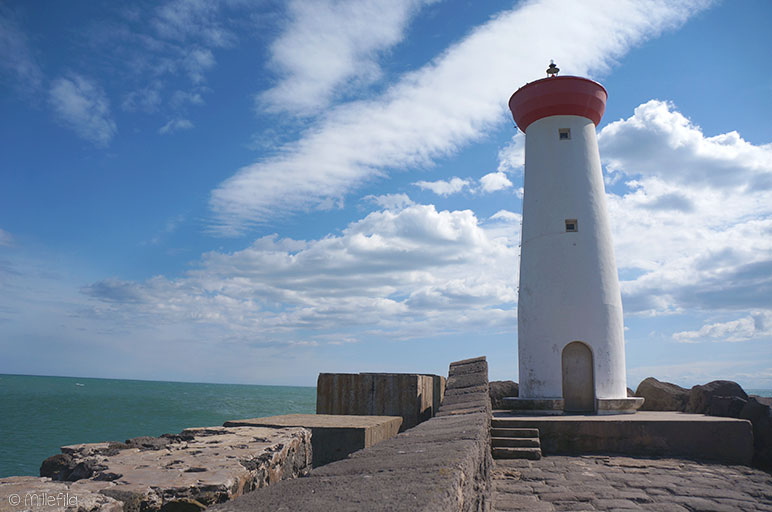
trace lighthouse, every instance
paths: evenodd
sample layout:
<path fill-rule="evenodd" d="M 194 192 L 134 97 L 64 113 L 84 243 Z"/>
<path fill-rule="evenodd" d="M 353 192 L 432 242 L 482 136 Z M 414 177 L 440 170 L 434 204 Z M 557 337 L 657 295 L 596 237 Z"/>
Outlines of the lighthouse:
<path fill-rule="evenodd" d="M 509 106 L 516 124 L 525 134 L 525 163 L 518 313 L 519 397 L 508 401 L 515 410 L 557 414 L 565 412 L 610 414 L 635 411 L 643 403 L 641 398 L 627 398 L 622 305 L 606 202 L 596 131 L 605 109 L 608 91 L 598 82 L 575 76 L 558 76 L 559 69 L 552 63 L 547 71 L 548 77 L 524 85 L 510 97 Z"/>

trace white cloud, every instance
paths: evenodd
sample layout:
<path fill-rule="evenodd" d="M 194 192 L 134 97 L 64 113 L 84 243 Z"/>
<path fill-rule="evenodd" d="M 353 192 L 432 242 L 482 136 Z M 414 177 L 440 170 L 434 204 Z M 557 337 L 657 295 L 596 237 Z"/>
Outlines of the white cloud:
<path fill-rule="evenodd" d="M 698 187 L 709 185 L 715 187 L 747 186 L 754 188 L 772 188 L 772 143 L 757 147 L 746 141 L 735 131 L 708 137 L 671 104 L 657 100 L 651 100 L 636 108 L 633 116 L 627 119 L 616 121 L 606 126 L 599 135 L 599 147 L 605 163 L 612 172 L 622 170 L 629 175 L 656 176 L 666 180 Z"/>
<path fill-rule="evenodd" d="M 346 227 L 341 234 L 310 241 L 284 239 L 273 236 L 260 238 L 246 249 L 232 253 L 212 252 L 205 254 L 196 269 L 179 279 L 154 278 L 141 283 L 111 279 L 98 282 L 84 289 L 85 294 L 100 299 L 94 313 L 131 327 L 141 317 L 146 325 L 186 324 L 190 322 L 216 326 L 222 339 L 231 338 L 258 343 L 296 341 L 302 332 L 306 341 L 327 340 L 332 335 L 350 341 L 388 335 L 390 339 L 410 338 L 476 329 L 501 331 L 515 329 L 514 312 L 518 227 L 515 222 L 506 230 L 482 227 L 471 211 L 438 211 L 431 205 L 410 205 L 398 211 L 388 210 L 374 212 Z"/>
<path fill-rule="evenodd" d="M 277 85 L 257 96 L 258 105 L 274 111 L 289 111 L 302 114 L 316 114 L 333 99 L 359 85 L 367 84 L 382 76 L 377 60 L 381 53 L 402 40 L 409 21 L 422 5 L 433 0 L 291 0 L 287 6 L 289 21 L 282 34 L 271 46 L 271 63 L 281 77 Z"/>
<path fill-rule="evenodd" d="M 77 74 L 73 74 L 68 77 L 61 77 L 53 81 L 49 93 L 49 101 L 60 121 L 73 130 L 81 137 L 100 146 L 106 146 L 117 132 L 116 125 L 110 114 L 109 102 L 103 90 L 95 83 Z"/>
<path fill-rule="evenodd" d="M 673 337 L 677 342 L 694 343 L 706 341 L 721 342 L 741 342 L 759 338 L 772 336 L 772 310 L 755 312 L 750 315 L 734 320 L 703 325 L 698 331 L 683 331 L 675 333 Z"/>
<path fill-rule="evenodd" d="M 772 188 L 755 185 L 772 180 L 772 144 L 755 146 L 745 141 L 735 132 L 707 137 L 671 105 L 660 101 L 650 101 L 638 107 L 632 117 L 606 126 L 599 135 L 602 157 L 611 168 L 627 177 L 628 191 L 620 195 L 607 194 L 618 264 L 622 274 L 634 276 L 621 282 L 626 312 L 651 314 L 747 311 L 772 312 L 769 299 L 772 295 Z M 746 327 L 748 320 L 734 324 L 716 324 L 695 332 L 701 336 Z M 693 335 L 686 331 L 678 335 L 678 340 L 687 341 Z M 726 334 L 728 338 L 739 339 L 741 335 Z"/>
<path fill-rule="evenodd" d="M 500 220 L 507 221 L 513 223 L 520 223 L 522 219 L 522 215 L 517 213 L 506 210 L 500 210 L 494 214 L 490 218 L 490 220 Z"/>
<path fill-rule="evenodd" d="M 436 157 L 449 154 L 478 137 L 495 124 L 506 118 L 505 101 L 517 86 L 537 77 L 550 58 L 557 59 L 568 73 L 587 75 L 607 69 L 609 63 L 635 45 L 664 29 L 676 26 L 708 4 L 703 1 L 670 2 L 660 1 L 618 1 L 598 2 L 592 5 L 545 0 L 522 4 L 514 10 L 501 13 L 421 69 L 407 74 L 375 99 L 349 103 L 330 110 L 306 131 L 302 138 L 281 148 L 277 155 L 242 168 L 212 192 L 210 204 L 215 216 L 213 228 L 223 234 L 238 234 L 251 225 L 275 217 L 328 204 L 392 168 L 401 168 L 426 164 Z"/>
<path fill-rule="evenodd" d="M 499 163 L 497 171 L 503 173 L 522 173 L 524 168 L 525 152 L 525 134 L 519 131 L 512 138 L 510 143 L 499 151 L 498 156 Z"/>
<path fill-rule="evenodd" d="M 499 171 L 487 174 L 480 179 L 482 191 L 488 193 L 506 189 L 512 187 L 513 185 L 503 172 Z"/>
<path fill-rule="evenodd" d="M 28 38 L 17 19 L 7 6 L 0 4 L 0 73 L 12 76 L 13 81 L 21 92 L 25 93 L 37 92 L 41 85 L 43 78 L 43 74 L 30 46 Z"/>
<path fill-rule="evenodd" d="M 169 121 L 163 126 L 159 130 L 159 134 L 168 134 L 173 133 L 177 131 L 182 130 L 192 129 L 194 125 L 190 120 L 186 119 L 179 118 L 177 119 L 173 119 Z"/>
<path fill-rule="evenodd" d="M 466 187 L 470 186 L 470 181 L 456 177 L 454 177 L 447 181 L 443 180 L 433 181 L 435 182 L 419 181 L 412 184 L 419 187 L 423 190 L 429 190 L 438 195 L 445 196 L 460 192 Z"/>

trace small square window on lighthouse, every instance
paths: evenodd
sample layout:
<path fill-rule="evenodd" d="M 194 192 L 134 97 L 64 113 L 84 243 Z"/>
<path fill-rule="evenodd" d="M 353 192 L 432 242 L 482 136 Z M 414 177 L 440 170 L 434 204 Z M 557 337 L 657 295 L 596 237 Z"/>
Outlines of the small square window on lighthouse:
<path fill-rule="evenodd" d="M 559 131 L 559 140 L 569 140 L 571 139 L 570 132 L 570 128 L 561 128 L 557 131 Z"/>
<path fill-rule="evenodd" d="M 565 222 L 565 228 L 566 232 L 577 232 L 578 230 L 578 223 L 577 219 L 566 219 Z"/>

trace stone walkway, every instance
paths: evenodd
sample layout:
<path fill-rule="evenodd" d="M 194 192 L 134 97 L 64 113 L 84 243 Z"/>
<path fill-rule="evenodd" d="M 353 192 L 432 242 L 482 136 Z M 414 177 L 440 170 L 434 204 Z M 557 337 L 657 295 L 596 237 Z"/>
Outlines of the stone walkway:
<path fill-rule="evenodd" d="M 675 512 L 715 511 L 772 511 L 772 474 L 744 466 L 729 466 L 678 459 L 637 458 L 610 456 L 549 456 L 537 461 L 515 460 L 496 460 L 494 468 L 493 511 L 596 511 L 625 510 Z"/>

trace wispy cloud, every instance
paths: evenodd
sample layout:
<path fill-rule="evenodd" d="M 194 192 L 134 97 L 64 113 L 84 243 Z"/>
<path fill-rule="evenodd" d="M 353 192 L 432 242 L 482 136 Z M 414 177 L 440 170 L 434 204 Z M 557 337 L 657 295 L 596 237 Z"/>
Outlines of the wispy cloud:
<path fill-rule="evenodd" d="M 454 177 L 449 180 L 439 180 L 431 182 L 425 181 L 419 181 L 412 184 L 424 190 L 429 190 L 438 195 L 445 196 L 457 193 L 470 186 L 470 181 L 456 177 Z"/>
<path fill-rule="evenodd" d="M 698 330 L 692 331 L 681 331 L 674 334 L 672 338 L 677 341 L 686 343 L 713 342 L 741 342 L 764 337 L 772 337 L 772 310 L 754 312 L 747 316 L 724 322 L 717 322 L 704 325 Z"/>
<path fill-rule="evenodd" d="M 53 81 L 49 93 L 49 101 L 58 118 L 62 123 L 75 131 L 80 137 L 100 146 L 107 146 L 112 138 L 117 132 L 117 127 L 110 114 L 109 100 L 101 87 L 94 82 L 78 74 L 71 74 L 66 77 L 61 77 Z"/>
<path fill-rule="evenodd" d="M 180 130 L 192 129 L 194 125 L 191 121 L 187 119 L 177 118 L 169 121 L 163 126 L 158 130 L 159 134 L 170 134 Z"/>
<path fill-rule="evenodd" d="M 8 232 L 0 228 L 0 246 L 9 246 L 13 245 L 14 241 L 14 239 L 12 235 Z"/>
<path fill-rule="evenodd" d="M 409 21 L 422 5 L 437 0 L 291 0 L 287 6 L 289 20 L 281 35 L 271 46 L 271 64 L 281 77 L 274 87 L 257 95 L 258 106 L 273 111 L 286 111 L 302 114 L 316 114 L 338 95 L 352 92 L 357 86 L 369 84 L 380 77 L 381 73 L 377 60 L 381 53 L 402 40 Z"/>
<path fill-rule="evenodd" d="M 37 92 L 41 87 L 43 80 L 43 74 L 30 46 L 28 38 L 18 18 L 7 5 L 0 5 L 0 74 L 9 77 L 17 90 L 24 94 L 32 94 Z"/>
<path fill-rule="evenodd" d="M 433 158 L 454 152 L 506 118 L 505 100 L 515 88 L 532 79 L 550 58 L 569 64 L 567 72 L 585 75 L 605 71 L 610 63 L 635 45 L 667 28 L 677 26 L 709 3 L 704 1 L 666 2 L 607 1 L 592 5 L 546 0 L 524 4 L 511 11 L 504 12 L 480 27 L 428 65 L 403 77 L 375 99 L 350 103 L 333 108 L 307 130 L 302 138 L 281 148 L 278 155 L 243 168 L 213 191 L 210 202 L 214 215 L 213 229 L 224 235 L 241 233 L 252 224 L 297 211 L 323 207 L 338 200 L 364 183 L 383 175 L 390 169 L 428 164 Z"/>

